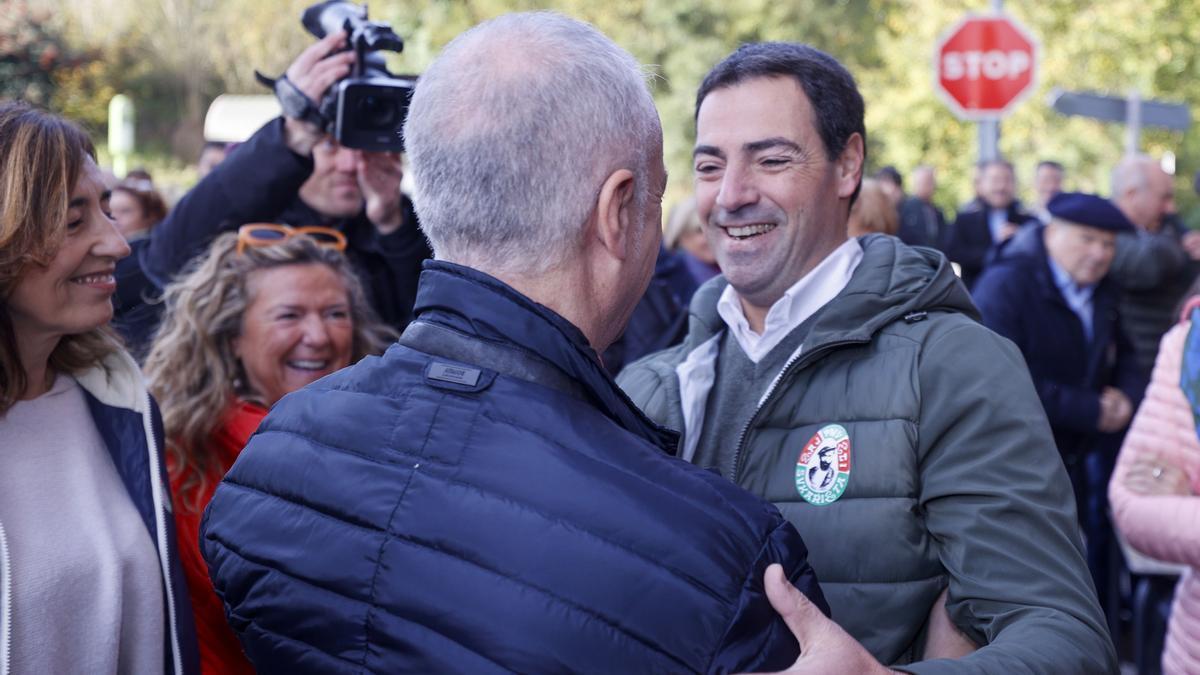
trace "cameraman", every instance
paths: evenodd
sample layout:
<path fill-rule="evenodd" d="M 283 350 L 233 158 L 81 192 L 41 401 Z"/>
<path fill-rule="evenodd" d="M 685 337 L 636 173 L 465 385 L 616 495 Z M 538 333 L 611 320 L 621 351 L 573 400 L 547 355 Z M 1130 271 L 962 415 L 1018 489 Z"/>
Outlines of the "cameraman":
<path fill-rule="evenodd" d="M 367 290 L 370 303 L 384 321 L 399 331 L 409 323 L 422 261 L 431 256 L 410 201 L 399 191 L 403 170 L 398 152 L 367 152 L 343 147 L 315 124 L 288 117 L 273 119 L 232 152 L 183 198 L 155 231 L 140 263 L 151 281 L 161 289 L 218 235 L 252 221 L 335 227 L 348 237 L 346 253 Z M 345 31 L 328 35 L 302 52 L 286 71 L 286 78 L 311 101 L 320 101 L 328 88 L 349 74 L 356 55 L 351 51 L 338 51 L 346 46 Z M 156 326 L 140 325 L 125 337 L 132 342 L 149 338 Z"/>

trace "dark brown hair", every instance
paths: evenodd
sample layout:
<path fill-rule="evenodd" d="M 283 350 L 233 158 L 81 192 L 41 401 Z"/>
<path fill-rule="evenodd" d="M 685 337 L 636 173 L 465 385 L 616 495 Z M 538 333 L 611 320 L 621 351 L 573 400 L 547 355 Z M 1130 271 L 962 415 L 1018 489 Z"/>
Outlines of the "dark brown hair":
<path fill-rule="evenodd" d="M 22 102 L 0 102 L 0 415 L 4 414 L 26 391 L 28 384 L 17 350 L 16 336 L 7 302 L 24 273 L 33 266 L 44 266 L 54 259 L 65 236 L 67 211 L 71 194 L 87 162 L 95 159 L 94 147 L 85 132 L 71 122 Z M 50 356 L 49 367 L 56 372 L 78 372 L 100 364 L 107 355 L 119 348 L 119 341 L 104 327 L 85 333 L 63 337 Z"/>
<path fill-rule="evenodd" d="M 153 226 L 165 219 L 168 210 L 165 201 L 149 179 L 127 177 L 112 188 L 112 192 L 124 192 L 132 197 L 138 204 L 144 216 Z"/>

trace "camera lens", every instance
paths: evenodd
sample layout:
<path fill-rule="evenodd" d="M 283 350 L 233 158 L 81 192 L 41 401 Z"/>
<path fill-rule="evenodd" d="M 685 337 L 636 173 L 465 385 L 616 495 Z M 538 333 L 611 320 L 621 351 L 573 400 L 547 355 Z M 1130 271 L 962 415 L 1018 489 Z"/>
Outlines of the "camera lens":
<path fill-rule="evenodd" d="M 359 98 L 356 114 L 356 118 L 363 122 L 366 126 L 373 128 L 391 128 L 398 125 L 398 110 L 394 99 L 370 95 Z"/>

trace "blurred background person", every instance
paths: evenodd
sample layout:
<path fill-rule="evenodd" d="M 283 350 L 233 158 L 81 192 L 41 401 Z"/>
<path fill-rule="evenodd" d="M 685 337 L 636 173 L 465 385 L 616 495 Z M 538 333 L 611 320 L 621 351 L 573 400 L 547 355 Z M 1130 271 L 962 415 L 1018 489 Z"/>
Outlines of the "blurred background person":
<path fill-rule="evenodd" d="M 145 273 L 146 266 L 143 259 L 148 253 L 151 230 L 166 217 L 168 210 L 165 200 L 155 188 L 147 172 L 135 170 L 111 189 L 108 205 L 110 215 L 131 248 L 131 254 L 117 263 L 116 273 L 117 291 L 113 299 L 114 307 L 113 326 L 124 340 L 130 352 L 139 363 L 143 361 L 154 329 L 160 320 L 161 306 L 158 301 L 159 291 Z"/>
<path fill-rule="evenodd" d="M 879 182 L 881 188 L 894 208 L 898 211 L 906 197 L 903 186 L 903 180 L 901 174 L 894 166 L 888 165 L 880 169 L 874 174 L 873 178 Z"/>
<path fill-rule="evenodd" d="M 1116 308 L 1119 290 L 1108 277 L 1118 234 L 1134 227 L 1109 200 L 1083 193 L 1060 193 L 1049 202 L 1052 223 L 1025 228 L 1001 246 L 996 260 L 982 273 L 972 295 L 986 326 L 1014 342 L 1024 356 L 1076 495 L 1077 514 L 1086 539 L 1088 564 L 1102 605 L 1113 624 L 1118 600 L 1110 595 L 1114 571 L 1111 565 L 1112 526 L 1108 518 L 1107 487 L 1121 439 L 1146 385 Z"/>
<path fill-rule="evenodd" d="M 218 165 L 224 161 L 230 149 L 228 144 L 222 142 L 210 141 L 206 141 L 201 150 L 197 162 L 197 170 L 198 178 L 202 179 L 206 176 Z"/>
<path fill-rule="evenodd" d="M 1051 199 L 1062 191 L 1065 169 L 1061 163 L 1049 160 L 1042 160 L 1036 165 L 1034 177 L 1034 192 L 1035 196 L 1034 213 L 1043 223 L 1048 223 L 1051 218 L 1047 209 L 1047 205 Z"/>
<path fill-rule="evenodd" d="M 977 197 L 958 213 L 950 230 L 945 250 L 947 257 L 961 266 L 961 276 L 968 289 L 972 288 L 983 269 L 994 246 L 1008 239 L 1024 226 L 1037 221 L 1036 217 L 1026 211 L 1016 198 L 1016 182 L 1012 164 L 1005 160 L 999 159 L 981 163 L 979 168 Z"/>
<path fill-rule="evenodd" d="M 339 230 L 346 239 L 346 255 L 359 278 L 377 315 L 399 332 L 410 320 L 422 262 L 431 255 L 410 200 L 401 191 L 403 168 L 399 152 L 360 150 L 341 145 L 308 115 L 303 119 L 285 116 L 272 119 L 241 144 L 177 202 L 163 222 L 153 230 L 147 255 L 139 257 L 147 277 L 162 289 L 195 257 L 202 254 L 217 236 L 251 222 L 276 222 L 299 226 L 320 225 Z M 345 32 L 333 33 L 305 49 L 286 70 L 286 80 L 311 101 L 321 101 L 330 87 L 350 73 L 355 54 L 348 46 Z"/>
<path fill-rule="evenodd" d="M 936 173 L 934 167 L 927 165 L 922 165 L 913 170 L 912 177 L 912 194 L 901 203 L 899 229 L 897 233 L 901 240 L 910 245 L 926 246 L 940 249 L 944 247 L 947 229 L 944 214 L 932 201 L 936 190 Z"/>
<path fill-rule="evenodd" d="M 670 251 L 677 254 L 683 260 L 689 274 L 697 286 L 720 273 L 716 260 L 698 215 L 695 197 L 691 196 L 678 203 L 670 210 L 664 231 L 663 244 Z M 685 307 L 690 300 L 691 292 L 680 294 Z"/>
<path fill-rule="evenodd" d="M 116 261 L 128 255 L 130 249 L 105 212 L 104 188 L 90 139 L 73 124 L 20 103 L 0 103 L 0 422 L 0 579 L 4 579 L 0 620 L 4 664 L 13 673 L 195 673 L 197 660 L 191 610 L 179 565 L 157 424 L 157 411 L 136 365 L 106 327 L 112 316 Z"/>
<path fill-rule="evenodd" d="M 1123 290 L 1119 306 L 1135 349 L 1139 366 L 1148 377 L 1152 369 L 1160 340 L 1176 321 L 1178 306 L 1200 268 L 1195 261 L 1200 258 L 1200 233 L 1184 230 L 1177 220 L 1173 178 L 1163 170 L 1157 161 L 1147 155 L 1135 155 L 1124 158 L 1114 169 L 1112 176 L 1112 200 L 1137 229 L 1119 236 L 1111 275 Z"/>
<path fill-rule="evenodd" d="M 149 179 L 128 177 L 112 188 L 109 200 L 110 215 L 120 232 L 128 242 L 132 243 L 146 238 L 152 228 L 166 217 L 168 210 L 165 200 Z"/>
<path fill-rule="evenodd" d="M 1149 388 L 1123 445 L 1109 489 L 1114 521 L 1131 546 L 1154 559 L 1187 566 L 1175 589 L 1161 665 L 1163 672 L 1173 675 L 1195 675 L 1200 672 L 1200 526 L 1200 444 L 1196 422 L 1200 419 L 1200 333 L 1194 331 L 1200 297 L 1193 296 L 1181 322 L 1169 331 L 1162 340 Z M 1157 663 L 1138 663 L 1140 673 L 1157 672 Z M 1158 654 L 1147 654 L 1147 660 L 1158 661 Z"/>
<path fill-rule="evenodd" d="M 887 188 L 887 182 L 871 178 L 863 178 L 858 198 L 851 207 L 847 227 L 849 236 L 856 237 L 864 234 L 877 233 L 895 235 L 899 228 L 899 216 L 892 202 L 892 197 Z"/>
<path fill-rule="evenodd" d="M 174 282 L 165 292 L 166 313 L 145 367 L 152 392 L 162 404 L 169 472 L 175 500 L 175 522 L 180 535 L 180 556 L 192 600 L 203 673 L 254 673 L 227 621 L 198 548 L 198 524 L 211 495 L 271 406 L 283 396 L 371 354 L 380 354 L 396 335 L 376 318 L 336 239 L 324 247 L 304 234 L 283 239 L 255 238 L 255 225 L 246 225 L 239 232 L 221 235 L 193 271 Z M 264 228 L 263 233 L 287 233 Z"/>

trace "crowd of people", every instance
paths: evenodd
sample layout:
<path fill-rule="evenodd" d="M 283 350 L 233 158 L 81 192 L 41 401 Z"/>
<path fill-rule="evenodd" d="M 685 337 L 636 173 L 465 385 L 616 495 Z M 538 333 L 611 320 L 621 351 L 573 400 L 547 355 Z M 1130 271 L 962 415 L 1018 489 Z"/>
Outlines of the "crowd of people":
<path fill-rule="evenodd" d="M 1019 203 L 1013 164 L 994 158 L 977 165 L 975 198 L 949 219 L 935 203 L 936 168 L 915 166 L 908 195 L 900 171 L 888 166 L 869 176 L 863 99 L 851 74 L 829 54 L 795 43 L 745 44 L 715 65 L 697 89 L 693 195 L 663 217 L 663 132 L 640 63 L 591 26 L 555 13 L 499 16 L 455 37 L 421 76 L 402 129 L 407 156 L 346 148 L 321 127 L 316 110 L 274 119 L 237 147 L 205 146 L 201 181 L 169 209 L 147 173 L 106 179 L 88 137 L 71 121 L 20 102 L 0 102 L 0 673 L 504 672 L 1115 673 L 1123 654 L 1143 672 L 1200 673 L 1200 331 L 1200 235 L 1179 225 L 1172 178 L 1147 156 L 1129 156 L 1113 169 L 1111 198 L 1071 191 L 1061 163 L 1037 162 L 1033 207 Z M 344 33 L 332 33 L 298 55 L 284 77 L 312 105 L 354 66 Z M 1168 569 L 1146 575 L 1124 560 L 1138 551 Z M 1138 616 L 1134 655 L 1122 643 L 1128 613 Z M 399 190 L 405 165 L 418 188 L 410 198 Z"/>

